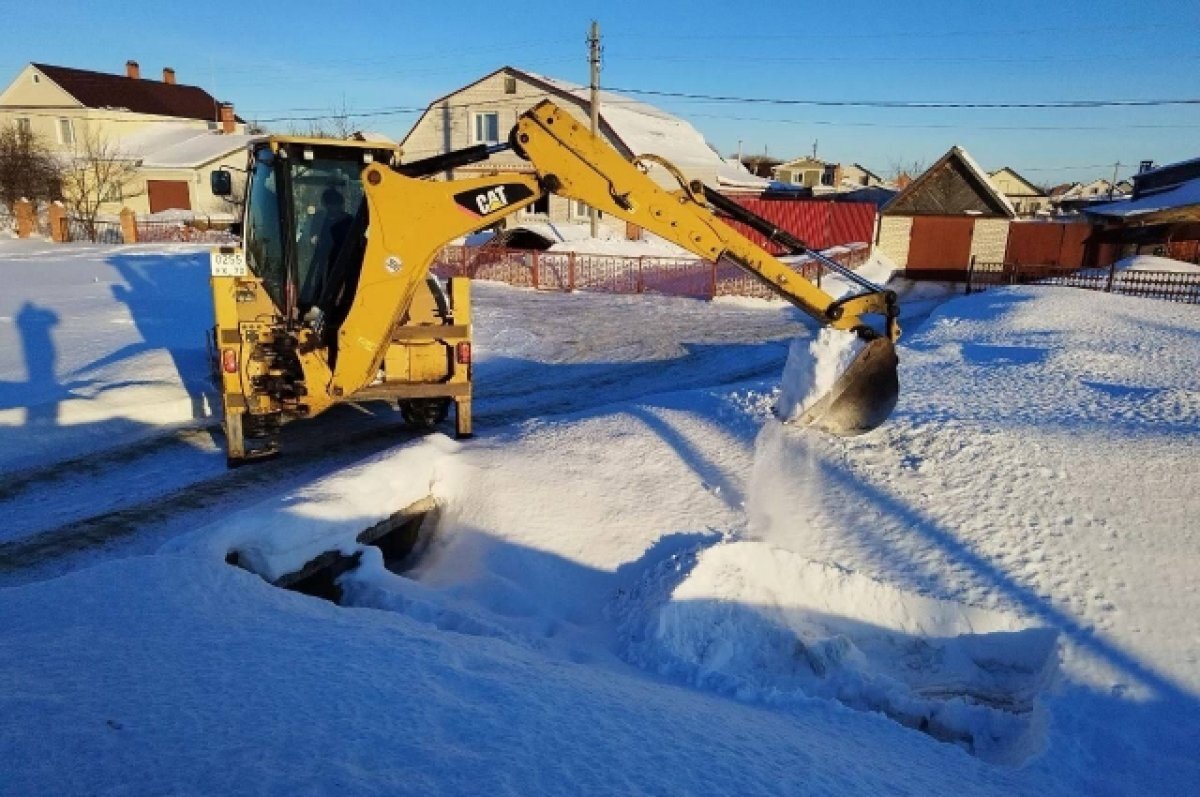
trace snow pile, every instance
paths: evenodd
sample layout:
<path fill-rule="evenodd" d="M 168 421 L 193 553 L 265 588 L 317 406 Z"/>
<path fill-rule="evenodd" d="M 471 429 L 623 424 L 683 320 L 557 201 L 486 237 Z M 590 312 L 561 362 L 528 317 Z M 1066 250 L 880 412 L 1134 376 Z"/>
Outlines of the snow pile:
<path fill-rule="evenodd" d="M 812 406 L 831 391 L 838 380 L 866 345 L 865 341 L 854 332 L 823 327 L 813 341 L 798 338 L 791 344 L 783 375 L 777 411 L 778 417 L 785 422 L 797 420 Z"/>
<path fill-rule="evenodd" d="M 1041 728 L 1035 701 L 1055 671 L 1056 632 L 1010 615 L 919 596 L 844 569 L 813 562 L 797 554 L 754 541 L 729 541 L 675 558 L 661 566 L 633 595 L 633 609 L 625 608 L 626 656 L 637 664 L 743 700 L 786 705 L 805 705 L 807 697 L 824 697 L 865 711 L 880 711 L 907 726 L 960 745 L 987 760 L 1014 763 L 1038 750 Z"/>
<path fill-rule="evenodd" d="M 360 549 L 355 536 L 397 512 L 426 497 L 438 495 L 440 481 L 447 478 L 448 458 L 460 445 L 443 435 L 433 435 L 319 480 L 291 494 L 254 505 L 171 541 L 163 550 L 168 553 L 201 553 L 221 563 L 231 551 L 237 551 L 244 566 L 269 580 L 300 570 L 304 564 L 327 551 L 336 550 L 348 555 Z"/>

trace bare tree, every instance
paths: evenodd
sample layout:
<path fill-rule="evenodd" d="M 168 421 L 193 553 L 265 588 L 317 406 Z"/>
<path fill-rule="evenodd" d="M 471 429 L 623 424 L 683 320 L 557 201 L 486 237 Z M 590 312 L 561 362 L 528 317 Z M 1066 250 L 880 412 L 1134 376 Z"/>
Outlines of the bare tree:
<path fill-rule="evenodd" d="M 348 139 L 355 131 L 347 106 L 343 102 L 340 108 L 333 108 L 328 115 L 306 120 L 301 124 L 293 123 L 289 125 L 288 133 L 292 135 L 323 138 Z"/>
<path fill-rule="evenodd" d="M 912 180 L 927 170 L 927 162 L 922 159 L 915 159 L 910 161 L 903 158 L 897 158 L 889 161 L 889 172 L 888 179 L 893 182 L 897 181 L 901 176 L 906 176 Z"/>
<path fill-rule="evenodd" d="M 25 198 L 36 203 L 49 201 L 60 198 L 61 184 L 61 164 L 54 157 L 41 138 L 14 123 L 0 127 L 0 201 L 11 215 L 16 202 Z"/>
<path fill-rule="evenodd" d="M 747 155 L 743 156 L 741 162 L 755 176 L 770 178 L 772 174 L 773 167 L 781 165 L 784 161 L 764 154 L 759 155 Z"/>
<path fill-rule="evenodd" d="M 136 161 L 124 155 L 113 141 L 94 129 L 77 138 L 74 152 L 63 169 L 63 196 L 70 215 L 81 223 L 90 241 L 97 240 L 98 226 L 97 222 L 102 206 L 107 203 L 119 202 L 140 192 L 133 191 L 138 166 Z"/>

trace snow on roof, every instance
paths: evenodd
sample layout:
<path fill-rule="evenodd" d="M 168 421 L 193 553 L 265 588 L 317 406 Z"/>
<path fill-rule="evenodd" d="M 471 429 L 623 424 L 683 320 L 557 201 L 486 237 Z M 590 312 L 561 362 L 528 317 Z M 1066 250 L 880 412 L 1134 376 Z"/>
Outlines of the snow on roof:
<path fill-rule="evenodd" d="M 391 146 L 396 146 L 397 142 L 391 137 L 384 133 L 378 131 L 362 130 L 354 132 L 350 137 L 351 139 L 364 142 L 382 143 Z"/>
<path fill-rule="evenodd" d="M 244 148 L 257 137 L 251 135 L 225 134 L 191 125 L 160 124 L 146 131 L 123 138 L 120 143 L 120 151 L 127 158 L 141 161 L 142 167 L 155 168 L 195 168 Z"/>
<path fill-rule="evenodd" d="M 1190 206 L 1200 205 L 1200 178 L 1184 182 L 1170 190 L 1132 200 L 1109 203 L 1094 209 L 1089 208 L 1084 211 L 1091 215 L 1100 215 L 1110 217 L 1130 217 Z"/>
<path fill-rule="evenodd" d="M 634 155 L 655 154 L 678 166 L 688 177 L 713 175 L 719 185 L 764 190 L 770 184 L 769 180 L 755 176 L 740 163 L 723 158 L 689 122 L 651 105 L 630 99 L 614 92 L 600 91 L 600 115 L 609 127 Z M 525 72 L 530 76 L 576 98 L 582 103 L 588 103 L 590 88 L 538 74 Z"/>

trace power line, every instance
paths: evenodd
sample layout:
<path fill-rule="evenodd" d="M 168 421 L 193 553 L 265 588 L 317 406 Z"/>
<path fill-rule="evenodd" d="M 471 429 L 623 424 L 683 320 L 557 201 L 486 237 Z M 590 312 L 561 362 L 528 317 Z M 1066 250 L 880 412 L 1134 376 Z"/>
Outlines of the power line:
<path fill-rule="evenodd" d="M 1048 33 L 1099 33 L 1108 32 L 1125 35 L 1143 31 L 1177 30 L 1180 25 L 1167 23 L 1156 23 L 1143 25 L 1080 25 L 1028 28 L 1001 27 L 992 29 L 976 28 L 957 30 L 934 30 L 927 28 L 870 33 L 860 33 L 837 31 L 838 40 L 857 39 L 926 38 L 949 37 L 954 38 L 1000 36 L 1010 37 Z M 796 40 L 796 34 L 770 34 L 764 33 L 740 34 L 732 32 L 724 32 L 717 34 L 680 34 L 672 32 L 671 40 L 715 40 L 726 41 L 745 40 L 757 42 L 782 40 L 791 42 Z M 624 31 L 615 33 L 611 38 L 616 40 L 633 39 L 639 40 L 650 39 L 661 40 L 661 33 L 638 34 Z"/>
<path fill-rule="evenodd" d="M 689 112 L 688 118 L 702 118 L 726 121 L 751 122 L 803 126 L 850 127 L 889 129 L 940 130 L 1039 131 L 1106 131 L 1120 129 L 1200 129 L 1200 124 L 1132 124 L 1118 123 L 1106 125 L 977 125 L 968 123 L 962 124 L 915 124 L 880 122 L 867 122 L 797 119 L 778 119 Z"/>
<path fill-rule="evenodd" d="M 629 94 L 707 101 L 751 104 L 902 109 L 1066 109 L 1120 107 L 1151 107 L 1181 105 L 1200 105 L 1200 98 L 1152 99 L 1141 100 L 1127 99 L 1103 100 L 1068 100 L 1031 102 L 956 102 L 897 100 L 831 100 L 764 98 L 698 94 L 608 86 L 604 90 Z"/>

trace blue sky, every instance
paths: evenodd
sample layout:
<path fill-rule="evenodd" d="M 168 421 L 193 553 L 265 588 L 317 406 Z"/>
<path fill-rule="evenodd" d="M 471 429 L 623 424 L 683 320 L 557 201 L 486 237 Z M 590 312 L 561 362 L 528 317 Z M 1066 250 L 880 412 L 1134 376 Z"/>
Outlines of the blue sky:
<path fill-rule="evenodd" d="M 213 1 L 201 3 L 4 2 L 0 46 L 0 80 L 7 82 L 29 60 L 119 73 L 131 57 L 149 78 L 170 64 L 181 82 L 197 84 L 234 103 L 242 117 L 262 119 L 316 115 L 345 107 L 353 114 L 420 106 L 506 64 L 582 83 L 588 82 L 585 39 L 591 19 L 599 20 L 604 46 L 602 83 L 605 87 L 764 99 L 992 102 L 1200 98 L 1200 4 L 1196 0 L 1069 3 L 1030 2 L 956 3 L 779 2 L 741 5 L 708 1 L 593 4 L 531 1 L 519 3 L 291 2 L 262 5 Z M 989 170 L 1009 164 L 1033 180 L 1047 183 L 1112 175 L 1112 163 L 1165 162 L 1200 156 L 1200 105 L 1077 109 L 901 109 L 824 107 L 641 97 L 691 121 L 720 150 L 794 157 L 816 150 L 823 159 L 859 162 L 880 173 L 915 161 L 929 164 L 954 143 L 965 147 Z M 361 116 L 356 125 L 400 137 L 411 127 L 416 112 Z"/>

